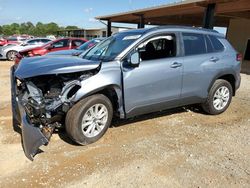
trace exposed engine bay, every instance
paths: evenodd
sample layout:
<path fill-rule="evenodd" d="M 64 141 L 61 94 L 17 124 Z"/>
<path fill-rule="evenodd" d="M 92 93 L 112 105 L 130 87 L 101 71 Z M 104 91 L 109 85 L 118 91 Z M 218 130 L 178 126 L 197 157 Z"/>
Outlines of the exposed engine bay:
<path fill-rule="evenodd" d="M 42 134 L 46 138 L 39 137 L 46 140 L 48 141 L 36 145 L 47 144 L 55 128 L 60 128 L 63 126 L 66 113 L 74 103 L 72 100 L 77 92 L 81 87 L 81 81 L 86 79 L 90 77 L 95 74 L 97 70 L 93 71 L 86 71 L 82 72 L 52 75 L 38 76 L 21 80 L 16 79 L 16 97 L 18 101 L 21 105 L 24 110 L 27 117 L 27 123 L 39 129 Z M 33 159 L 34 153 L 38 146 L 36 146 L 30 150 L 32 150 L 30 159 Z"/>

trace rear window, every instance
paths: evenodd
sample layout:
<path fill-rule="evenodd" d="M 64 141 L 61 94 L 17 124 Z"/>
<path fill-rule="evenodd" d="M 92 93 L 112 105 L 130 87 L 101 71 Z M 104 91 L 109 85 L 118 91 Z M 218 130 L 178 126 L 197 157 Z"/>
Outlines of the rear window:
<path fill-rule="evenodd" d="M 81 40 L 73 40 L 72 42 L 72 46 L 76 46 L 76 47 L 80 46 L 85 42 Z"/>
<path fill-rule="evenodd" d="M 223 44 L 219 41 L 217 37 L 213 36 L 209 36 L 211 42 L 213 46 L 214 52 L 219 52 L 224 50 L 224 48 Z"/>
<path fill-rule="evenodd" d="M 192 33 L 183 33 L 183 39 L 184 43 L 185 55 L 195 55 L 202 54 L 206 53 L 206 45 L 204 35 L 200 34 Z"/>

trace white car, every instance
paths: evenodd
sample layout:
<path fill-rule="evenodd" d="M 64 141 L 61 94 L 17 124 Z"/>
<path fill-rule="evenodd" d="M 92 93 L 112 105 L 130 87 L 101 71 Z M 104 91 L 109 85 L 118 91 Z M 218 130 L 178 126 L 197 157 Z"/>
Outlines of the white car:
<path fill-rule="evenodd" d="M 45 38 L 34 38 L 36 39 L 31 39 L 23 42 L 23 43 L 19 45 L 15 45 L 15 44 L 2 47 L 0 50 L 0 59 L 6 59 L 10 61 L 13 61 L 15 58 L 16 54 L 20 51 L 31 48 L 41 46 L 46 43 L 51 41 L 51 39 Z"/>

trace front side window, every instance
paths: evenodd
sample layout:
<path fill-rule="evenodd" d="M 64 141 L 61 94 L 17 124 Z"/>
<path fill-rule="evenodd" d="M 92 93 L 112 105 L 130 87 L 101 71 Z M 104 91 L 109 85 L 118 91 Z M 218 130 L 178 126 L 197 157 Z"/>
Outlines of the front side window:
<path fill-rule="evenodd" d="M 183 38 L 185 54 L 186 56 L 191 55 L 197 55 L 206 53 L 206 47 L 204 35 L 200 34 L 192 33 L 183 33 Z"/>
<path fill-rule="evenodd" d="M 69 40 L 68 39 L 65 39 L 58 41 L 54 43 L 53 44 L 53 48 L 58 48 L 67 47 L 68 45 Z"/>
<path fill-rule="evenodd" d="M 139 45 L 138 49 L 140 53 L 140 57 L 142 61 L 149 60 L 164 58 L 177 56 L 176 55 L 176 38 L 174 34 L 166 34 L 166 35 L 154 37 L 150 39 L 143 43 L 144 44 Z"/>

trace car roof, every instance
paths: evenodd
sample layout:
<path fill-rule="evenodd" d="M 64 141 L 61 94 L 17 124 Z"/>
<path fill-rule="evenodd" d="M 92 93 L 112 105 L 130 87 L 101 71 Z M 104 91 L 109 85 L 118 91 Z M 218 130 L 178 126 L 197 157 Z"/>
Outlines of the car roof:
<path fill-rule="evenodd" d="M 162 31 L 171 31 L 188 32 L 201 33 L 206 34 L 210 34 L 219 36 L 223 37 L 224 35 L 215 30 L 211 29 L 199 28 L 199 27 L 181 26 L 173 25 L 170 25 L 166 26 L 159 26 L 148 28 L 138 29 L 128 30 L 122 31 L 126 33 L 143 34 L 152 33 Z"/>

